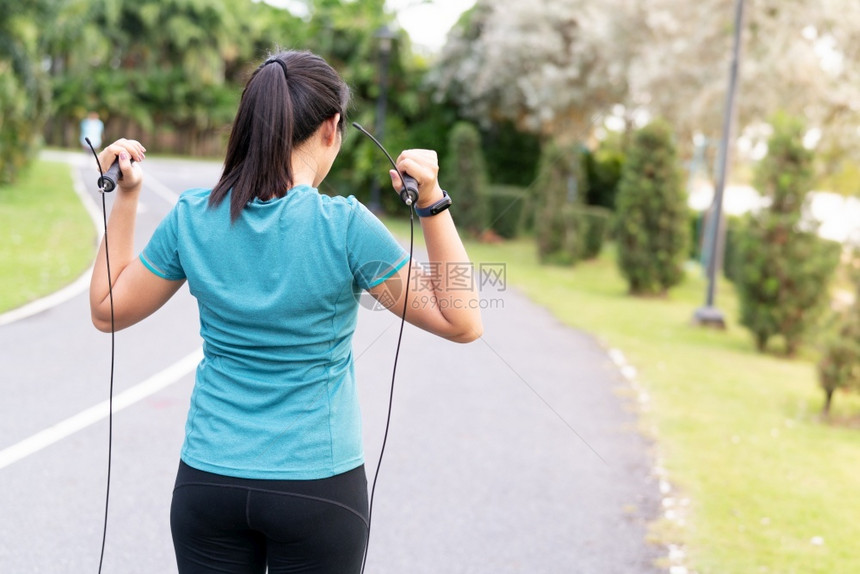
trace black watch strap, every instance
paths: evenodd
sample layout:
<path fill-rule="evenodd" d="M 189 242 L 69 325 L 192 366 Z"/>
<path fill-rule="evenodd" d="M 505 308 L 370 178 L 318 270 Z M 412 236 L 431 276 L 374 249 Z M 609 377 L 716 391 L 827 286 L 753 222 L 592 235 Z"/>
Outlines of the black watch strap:
<path fill-rule="evenodd" d="M 416 214 L 420 217 L 429 217 L 434 216 L 450 207 L 452 203 L 451 198 L 445 190 L 442 190 L 443 198 L 431 205 L 425 208 L 420 208 L 416 206 L 415 209 Z"/>

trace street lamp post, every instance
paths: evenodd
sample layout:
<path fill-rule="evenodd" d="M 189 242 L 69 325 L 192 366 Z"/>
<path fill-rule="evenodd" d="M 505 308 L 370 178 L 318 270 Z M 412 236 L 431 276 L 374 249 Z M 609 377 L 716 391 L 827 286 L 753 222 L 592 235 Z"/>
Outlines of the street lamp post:
<path fill-rule="evenodd" d="M 393 41 L 396 37 L 395 33 L 386 25 L 382 25 L 373 36 L 378 40 L 379 58 L 379 93 L 377 98 L 375 135 L 378 140 L 383 141 L 384 135 L 386 109 L 387 105 L 388 71 Z M 374 171 L 371 187 L 371 195 L 368 207 L 372 212 L 379 214 L 383 211 L 380 199 L 380 180 Z"/>
<path fill-rule="evenodd" d="M 718 262 L 719 234 L 721 223 L 723 198 L 726 179 L 729 150 L 734 114 L 743 25 L 744 7 L 744 0 L 736 0 L 736 6 L 733 55 L 730 70 L 720 149 L 714 200 L 708 228 L 708 245 L 710 252 L 708 259 L 708 284 L 705 305 L 697 309 L 694 315 L 694 322 L 701 325 L 721 328 L 725 328 L 725 320 L 721 311 L 714 306 L 716 281 L 718 272 Z"/>

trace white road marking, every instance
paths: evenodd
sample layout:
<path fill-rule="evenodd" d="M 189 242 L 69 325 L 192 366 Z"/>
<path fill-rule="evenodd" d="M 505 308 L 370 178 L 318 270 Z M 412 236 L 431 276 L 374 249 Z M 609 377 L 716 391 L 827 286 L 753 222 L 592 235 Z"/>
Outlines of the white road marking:
<path fill-rule="evenodd" d="M 0 470 L 108 417 L 109 413 L 109 401 L 105 400 L 31 436 L 15 444 L 0 451 Z M 113 412 L 116 413 L 169 386 L 194 370 L 203 357 L 202 348 L 198 349 L 160 372 L 115 396 L 113 400 Z"/>
<path fill-rule="evenodd" d="M 167 202 L 169 205 L 174 206 L 178 201 L 180 194 L 172 190 L 156 178 L 151 173 L 147 173 L 145 176 L 144 188 L 149 191 L 153 192 Z"/>

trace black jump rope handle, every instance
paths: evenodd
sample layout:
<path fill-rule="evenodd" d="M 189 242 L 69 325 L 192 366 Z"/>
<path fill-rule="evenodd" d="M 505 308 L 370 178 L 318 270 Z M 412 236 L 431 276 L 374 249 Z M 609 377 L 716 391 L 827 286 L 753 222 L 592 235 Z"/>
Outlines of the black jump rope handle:
<path fill-rule="evenodd" d="M 403 187 L 400 192 L 401 199 L 407 206 L 412 206 L 418 201 L 418 185 L 417 180 L 407 174 L 403 174 Z"/>
<path fill-rule="evenodd" d="M 99 177 L 98 182 L 98 187 L 104 192 L 111 192 L 117 187 L 117 182 L 122 176 L 119 165 L 119 162 L 117 158 L 104 174 Z"/>

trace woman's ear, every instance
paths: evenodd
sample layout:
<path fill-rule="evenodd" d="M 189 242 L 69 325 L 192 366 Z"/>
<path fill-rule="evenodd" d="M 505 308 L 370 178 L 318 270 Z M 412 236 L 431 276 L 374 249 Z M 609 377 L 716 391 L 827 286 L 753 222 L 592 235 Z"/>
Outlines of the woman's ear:
<path fill-rule="evenodd" d="M 325 146 L 337 145 L 339 141 L 338 137 L 340 118 L 341 117 L 340 113 L 336 113 L 331 117 L 325 120 L 322 125 L 322 139 Z"/>

